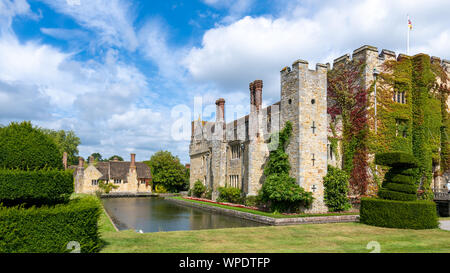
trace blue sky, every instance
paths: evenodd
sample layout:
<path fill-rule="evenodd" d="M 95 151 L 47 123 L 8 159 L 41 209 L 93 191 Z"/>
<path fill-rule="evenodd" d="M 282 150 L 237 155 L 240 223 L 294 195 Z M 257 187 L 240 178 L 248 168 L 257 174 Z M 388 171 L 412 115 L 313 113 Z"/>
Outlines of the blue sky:
<path fill-rule="evenodd" d="M 197 118 L 200 112 L 204 120 L 214 118 L 214 101 L 221 96 L 226 99 L 227 120 L 244 115 L 248 110 L 248 83 L 256 79 L 264 80 L 263 103 L 267 105 L 279 101 L 279 70 L 299 58 L 308 60 L 312 69 L 317 62 L 326 63 L 363 45 L 368 44 L 405 54 L 406 44 L 406 13 L 410 15 L 414 27 L 411 33 L 411 54 L 422 52 L 450 60 L 450 20 L 448 16 L 450 1 L 442 0 L 415 1 L 361 0 L 326 1 L 298 0 L 262 1 L 248 0 L 149 1 L 113 0 L 0 0 L 0 124 L 7 124 L 12 121 L 30 120 L 36 125 L 56 129 L 74 130 L 81 139 L 80 154 L 85 157 L 94 152 L 99 152 L 106 157 L 117 153 L 127 159 L 130 153 L 137 153 L 137 160 L 146 160 L 155 152 L 162 149 L 171 151 L 185 163 L 189 161 L 188 151 L 190 128 L 189 121 Z M 194 98 L 203 102 L 202 111 L 194 110 Z"/>

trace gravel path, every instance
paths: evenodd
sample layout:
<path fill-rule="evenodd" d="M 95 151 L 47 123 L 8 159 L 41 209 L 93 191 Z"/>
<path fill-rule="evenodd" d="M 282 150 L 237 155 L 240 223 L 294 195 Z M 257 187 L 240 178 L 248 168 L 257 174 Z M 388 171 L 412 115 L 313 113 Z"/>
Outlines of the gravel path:
<path fill-rule="evenodd" d="M 440 228 L 445 230 L 449 230 L 450 232 L 450 220 L 446 220 L 444 221 L 440 221 Z"/>

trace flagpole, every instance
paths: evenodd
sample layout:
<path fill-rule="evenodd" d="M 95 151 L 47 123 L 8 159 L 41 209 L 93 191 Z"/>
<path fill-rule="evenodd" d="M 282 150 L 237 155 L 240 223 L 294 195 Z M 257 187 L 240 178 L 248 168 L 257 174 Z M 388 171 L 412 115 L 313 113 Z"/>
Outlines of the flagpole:
<path fill-rule="evenodd" d="M 410 20 L 409 15 L 407 15 L 408 24 L 407 25 L 407 54 L 409 57 L 410 53 L 410 28 L 409 24 Z"/>

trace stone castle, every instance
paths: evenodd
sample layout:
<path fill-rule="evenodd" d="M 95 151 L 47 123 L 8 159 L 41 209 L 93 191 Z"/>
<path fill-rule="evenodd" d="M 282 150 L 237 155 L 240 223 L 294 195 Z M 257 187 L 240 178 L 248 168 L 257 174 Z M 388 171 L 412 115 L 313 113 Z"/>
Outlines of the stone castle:
<path fill-rule="evenodd" d="M 193 121 L 190 148 L 190 187 L 199 179 L 212 193 L 213 199 L 217 199 L 219 187 L 228 186 L 239 188 L 245 196 L 257 195 L 264 181 L 263 171 L 269 155 L 272 139 L 271 134 L 283 128 L 287 120 L 293 124 L 293 133 L 287 151 L 291 167 L 290 175 L 296 178 L 298 184 L 306 190 L 312 192 L 315 200 L 309 212 L 327 212 L 323 197 L 324 192 L 323 179 L 327 172 L 327 165 L 342 167 L 342 156 L 339 151 L 336 155 L 331 148 L 329 139 L 332 135 L 330 124 L 330 116 L 327 111 L 330 101 L 327 97 L 327 75 L 331 68 L 329 64 L 317 64 L 314 71 L 309 69 L 307 61 L 297 60 L 289 67 L 283 68 L 280 73 L 281 84 L 280 101 L 267 107 L 262 107 L 263 83 L 260 79 L 250 83 L 250 113 L 246 116 L 230 122 L 225 122 L 225 99 L 216 100 L 216 121 Z M 365 63 L 365 69 L 360 80 L 363 87 L 369 89 L 374 83 L 374 69 L 385 73 L 383 64 L 387 61 L 395 61 L 408 56 L 400 54 L 398 58 L 394 52 L 387 50 L 379 52 L 377 48 L 370 46 L 363 46 L 353 52 L 352 57 L 348 54 L 336 59 L 333 64 L 333 69 L 339 69 L 339 65 L 353 60 Z M 438 63 L 450 77 L 450 61 L 432 57 L 431 62 Z M 434 187 L 440 187 L 443 183 L 441 174 L 433 178 Z M 393 95 L 392 103 L 404 103 L 404 92 L 402 98 Z M 369 92 L 369 100 L 373 108 L 374 94 Z M 446 108 L 449 113 L 450 102 L 446 101 Z M 337 126 L 338 135 L 342 135 L 342 129 Z M 374 129 L 373 123 L 369 129 Z M 432 168 L 439 169 L 439 165 Z"/>

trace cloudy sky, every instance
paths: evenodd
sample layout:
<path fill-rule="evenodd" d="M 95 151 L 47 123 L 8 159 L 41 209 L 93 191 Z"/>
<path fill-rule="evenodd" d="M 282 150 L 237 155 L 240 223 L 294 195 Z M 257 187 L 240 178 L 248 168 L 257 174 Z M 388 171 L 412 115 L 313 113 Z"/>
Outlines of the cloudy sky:
<path fill-rule="evenodd" d="M 402 53 L 406 52 L 407 14 L 411 17 L 413 28 L 411 35 L 411 54 L 422 52 L 450 60 L 450 0 L 417 1 L 413 0 L 345 0 L 341 1 L 285 0 L 199 0 L 195 1 L 97 0 L 0 0 L 0 123 L 5 125 L 12 121 L 31 120 L 35 125 L 55 129 L 73 130 L 81 138 L 80 155 L 85 157 L 94 152 L 100 152 L 105 158 L 117 153 L 127 159 L 131 152 L 137 153 L 137 160 L 146 160 L 155 152 L 162 149 L 171 151 L 185 163 L 189 161 L 188 151 L 190 128 L 189 120 L 196 119 L 201 115 L 204 120 L 214 119 L 214 101 L 221 96 L 226 99 L 228 121 L 244 114 L 249 110 L 248 83 L 256 79 L 264 80 L 263 98 L 266 105 L 279 101 L 279 71 L 299 58 L 308 60 L 312 69 L 317 62 L 326 63 L 363 45 L 368 44 Z"/>

